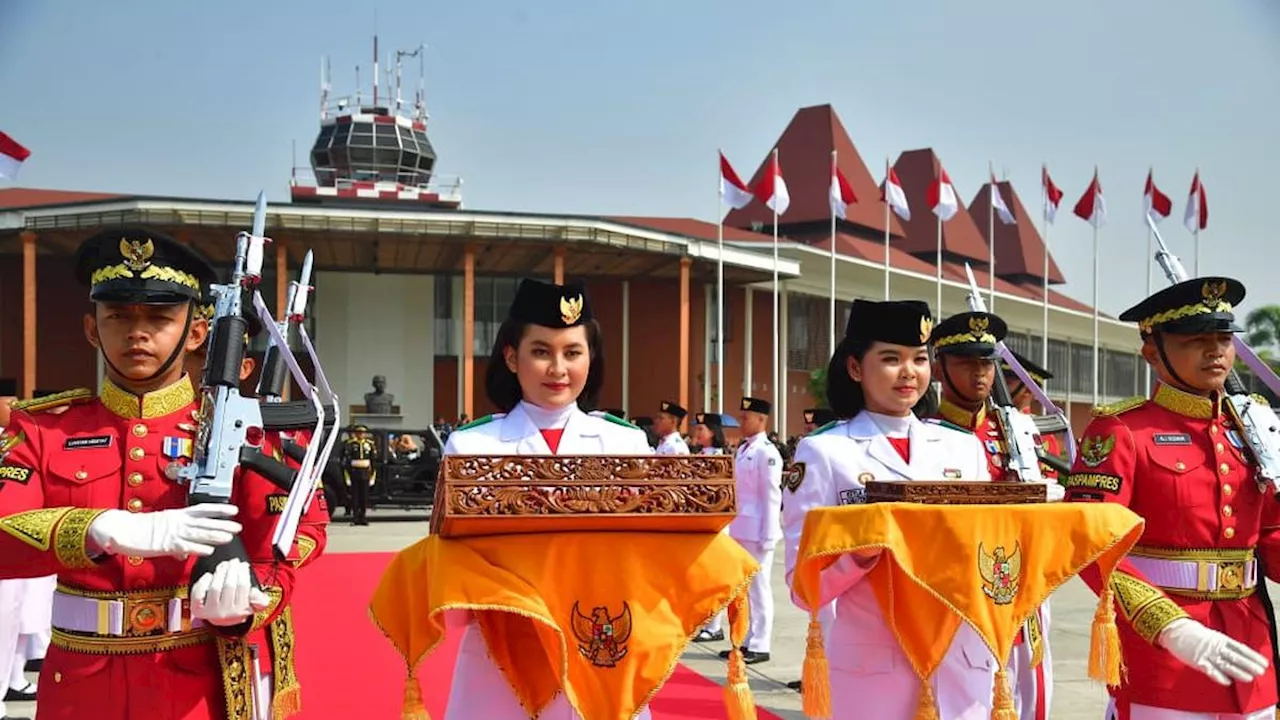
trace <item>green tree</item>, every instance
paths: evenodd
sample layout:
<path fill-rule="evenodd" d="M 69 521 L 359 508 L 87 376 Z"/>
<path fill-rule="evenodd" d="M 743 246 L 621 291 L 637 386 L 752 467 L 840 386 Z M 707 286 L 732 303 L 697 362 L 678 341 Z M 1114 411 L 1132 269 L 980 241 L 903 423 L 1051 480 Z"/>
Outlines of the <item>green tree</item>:
<path fill-rule="evenodd" d="M 828 408 L 827 393 L 827 368 L 823 367 L 809 372 L 808 392 L 816 407 L 821 408 Z"/>
<path fill-rule="evenodd" d="M 1259 355 L 1273 365 L 1277 362 L 1277 357 L 1280 353 L 1280 305 L 1273 304 L 1256 308 L 1247 315 L 1245 322 L 1246 335 L 1245 340 Z"/>

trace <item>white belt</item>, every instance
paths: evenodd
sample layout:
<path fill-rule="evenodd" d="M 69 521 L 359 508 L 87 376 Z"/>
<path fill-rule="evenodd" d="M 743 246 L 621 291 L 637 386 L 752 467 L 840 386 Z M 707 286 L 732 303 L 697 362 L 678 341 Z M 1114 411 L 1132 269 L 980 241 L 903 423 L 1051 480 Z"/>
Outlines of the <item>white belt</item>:
<path fill-rule="evenodd" d="M 1131 554 L 1126 559 L 1153 584 L 1165 589 L 1198 592 L 1240 591 L 1253 589 L 1257 583 L 1257 563 L 1255 559 L 1240 561 L 1202 560 L 1179 560 L 1139 556 Z"/>
<path fill-rule="evenodd" d="M 184 599 L 176 597 L 164 599 L 137 599 L 125 596 L 114 599 L 85 597 L 60 591 L 54 593 L 51 620 L 52 628 L 66 632 L 95 634 L 101 636 L 135 636 L 153 633 L 158 630 L 168 633 L 179 633 L 185 630 L 198 628 L 204 623 L 194 618 L 184 629 Z"/>

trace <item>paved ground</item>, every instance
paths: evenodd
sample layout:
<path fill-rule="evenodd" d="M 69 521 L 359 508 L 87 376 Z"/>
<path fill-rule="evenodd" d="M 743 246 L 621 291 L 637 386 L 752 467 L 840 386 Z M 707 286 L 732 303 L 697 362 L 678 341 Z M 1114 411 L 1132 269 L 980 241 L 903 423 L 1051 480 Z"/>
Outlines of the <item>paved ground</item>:
<path fill-rule="evenodd" d="M 1051 641 L 1056 682 L 1050 717 L 1054 720 L 1099 720 L 1106 703 L 1104 690 L 1086 677 L 1089 632 L 1096 601 L 1095 597 L 1079 580 L 1073 580 L 1053 595 L 1053 619 Z M 777 611 L 772 662 L 750 667 L 752 689 L 759 704 L 787 720 L 803 720 L 799 695 L 786 687 L 786 683 L 800 678 L 808 616 L 793 607 L 783 581 L 782 553 L 777 553 L 778 561 L 773 575 Z M 427 531 L 425 510 L 413 514 L 374 512 L 374 524 L 367 527 L 352 527 L 338 520 L 331 526 L 329 552 L 372 552 L 395 551 L 421 538 Z M 724 664 L 716 654 L 728 644 L 701 645 L 692 643 L 684 659 L 686 665 L 712 679 L 724 681 Z M 8 703 L 9 717 L 33 717 L 35 703 Z"/>

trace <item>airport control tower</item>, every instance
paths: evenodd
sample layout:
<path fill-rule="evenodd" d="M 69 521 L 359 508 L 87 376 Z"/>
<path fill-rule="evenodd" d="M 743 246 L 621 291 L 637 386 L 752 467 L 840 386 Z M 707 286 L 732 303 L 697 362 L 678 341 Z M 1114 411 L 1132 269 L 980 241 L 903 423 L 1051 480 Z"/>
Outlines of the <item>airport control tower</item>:
<path fill-rule="evenodd" d="M 403 204 L 421 207 L 456 209 L 462 206 L 461 178 L 435 176 L 436 153 L 427 136 L 427 114 L 424 89 L 425 46 L 387 56 L 386 85 L 390 90 L 380 94 L 378 40 L 375 35 L 371 94 L 366 97 L 359 86 L 360 67 L 356 67 L 356 88 L 354 96 L 332 96 L 328 61 L 321 61 L 320 131 L 310 153 L 310 168 L 295 168 L 291 182 L 291 195 L 294 203 L 325 204 Z M 419 75 L 413 103 L 407 108 L 402 96 L 402 72 L 404 59 L 418 59 Z"/>

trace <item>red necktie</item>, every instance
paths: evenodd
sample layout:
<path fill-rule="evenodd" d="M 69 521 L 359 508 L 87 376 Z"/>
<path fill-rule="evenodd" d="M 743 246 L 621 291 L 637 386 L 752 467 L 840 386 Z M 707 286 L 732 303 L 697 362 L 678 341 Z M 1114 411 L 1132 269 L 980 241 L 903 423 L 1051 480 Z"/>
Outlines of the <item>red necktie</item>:
<path fill-rule="evenodd" d="M 557 453 L 559 444 L 563 433 L 563 429 L 545 429 L 540 431 L 552 453 Z"/>
<path fill-rule="evenodd" d="M 906 463 L 910 463 L 910 450 L 909 437 L 894 437 L 887 438 L 894 448 Z"/>

